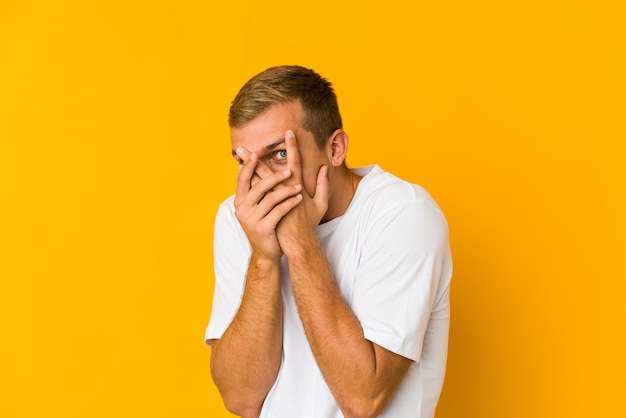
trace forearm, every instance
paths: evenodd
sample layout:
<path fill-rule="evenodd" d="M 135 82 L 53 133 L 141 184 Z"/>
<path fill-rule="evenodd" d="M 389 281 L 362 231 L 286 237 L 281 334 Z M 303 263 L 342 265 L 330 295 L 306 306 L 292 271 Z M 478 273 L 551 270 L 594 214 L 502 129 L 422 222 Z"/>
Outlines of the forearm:
<path fill-rule="evenodd" d="M 406 370 L 405 366 L 397 367 L 389 363 L 390 356 L 396 356 L 366 340 L 360 323 L 341 295 L 322 248 L 316 241 L 299 254 L 292 254 L 288 257 L 294 294 L 299 311 L 311 348 L 322 373 L 330 389 L 346 417 L 375 416 L 384 408 L 397 388 Z"/>
<path fill-rule="evenodd" d="M 280 365 L 282 353 L 282 313 L 279 263 L 263 261 L 253 254 L 250 261 L 241 305 L 235 317 L 221 338 L 212 344 L 211 373 L 228 409 L 242 416 L 257 417 L 266 396 L 275 381 Z"/>

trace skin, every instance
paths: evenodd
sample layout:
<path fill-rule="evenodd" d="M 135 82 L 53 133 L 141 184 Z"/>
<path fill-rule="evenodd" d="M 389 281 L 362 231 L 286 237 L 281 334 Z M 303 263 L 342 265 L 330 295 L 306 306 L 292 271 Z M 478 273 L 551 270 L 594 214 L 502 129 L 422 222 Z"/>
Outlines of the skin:
<path fill-rule="evenodd" d="M 341 215 L 346 211 L 360 179 L 344 165 L 349 140 L 343 130 L 335 131 L 320 150 L 312 134 L 301 127 L 302 109 L 298 101 L 273 106 L 265 113 L 243 126 L 231 129 L 232 153 L 241 164 L 235 200 L 236 215 L 250 241 L 252 252 L 241 307 L 221 339 L 212 341 L 211 372 L 228 409 L 245 418 L 259 416 L 263 403 L 278 374 L 282 350 L 282 316 L 280 278 L 280 259 L 284 254 L 288 261 L 295 300 L 311 348 L 323 376 L 345 417 L 376 417 L 391 399 L 411 364 L 410 360 L 389 351 L 365 339 L 359 321 L 343 299 L 315 232 L 317 225 Z"/>

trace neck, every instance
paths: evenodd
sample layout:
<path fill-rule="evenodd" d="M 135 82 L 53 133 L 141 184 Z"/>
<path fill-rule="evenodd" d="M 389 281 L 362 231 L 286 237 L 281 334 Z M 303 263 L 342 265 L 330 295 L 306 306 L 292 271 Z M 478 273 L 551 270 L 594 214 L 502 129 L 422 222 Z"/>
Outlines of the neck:
<path fill-rule="evenodd" d="M 327 212 L 322 218 L 321 223 L 329 221 L 344 214 L 351 202 L 356 192 L 359 183 L 362 177 L 354 173 L 346 166 L 344 165 L 336 168 L 333 177 L 328 179 L 332 182 L 330 183 L 331 192 L 329 199 Z"/>

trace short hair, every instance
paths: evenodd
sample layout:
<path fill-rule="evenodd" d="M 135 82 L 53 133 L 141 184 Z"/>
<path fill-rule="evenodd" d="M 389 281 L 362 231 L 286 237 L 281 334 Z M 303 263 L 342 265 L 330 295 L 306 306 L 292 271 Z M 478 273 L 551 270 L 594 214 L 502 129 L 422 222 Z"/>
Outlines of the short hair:
<path fill-rule="evenodd" d="M 240 127 L 264 113 L 273 105 L 298 100 L 303 108 L 302 127 L 313 134 L 318 147 L 323 148 L 327 139 L 338 129 L 342 129 L 342 119 L 340 114 L 336 95 L 330 82 L 311 69 L 295 65 L 271 67 L 251 78 L 240 90 L 231 104 L 228 121 L 231 128 Z"/>

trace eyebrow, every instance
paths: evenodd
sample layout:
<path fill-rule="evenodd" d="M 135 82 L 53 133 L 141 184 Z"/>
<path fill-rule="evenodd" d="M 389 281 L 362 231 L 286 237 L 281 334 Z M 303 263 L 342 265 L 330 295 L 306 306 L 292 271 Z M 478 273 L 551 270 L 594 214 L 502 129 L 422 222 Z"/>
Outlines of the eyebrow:
<path fill-rule="evenodd" d="M 269 152 L 273 150 L 279 146 L 285 143 L 285 138 L 281 138 L 276 141 L 263 147 L 265 153 Z M 235 150 L 231 150 L 233 151 L 231 153 L 233 157 L 238 158 L 238 156 Z"/>

